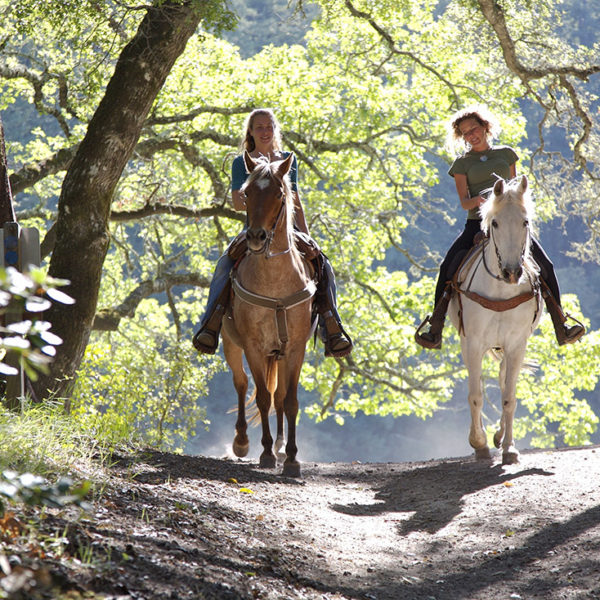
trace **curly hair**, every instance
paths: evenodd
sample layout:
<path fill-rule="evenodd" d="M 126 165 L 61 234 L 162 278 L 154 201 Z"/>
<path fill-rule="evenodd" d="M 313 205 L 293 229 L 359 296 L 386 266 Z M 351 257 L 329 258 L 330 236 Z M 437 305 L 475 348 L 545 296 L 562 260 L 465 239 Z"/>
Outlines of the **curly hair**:
<path fill-rule="evenodd" d="M 244 131 L 239 148 L 240 152 L 246 150 L 251 153 L 256 147 L 255 141 L 251 133 L 254 123 L 255 116 L 267 116 L 270 118 L 273 128 L 273 149 L 276 151 L 282 151 L 281 128 L 272 110 L 268 108 L 259 108 L 252 111 L 246 118 L 243 131 Z"/>
<path fill-rule="evenodd" d="M 467 119 L 474 119 L 484 127 L 487 139 L 490 141 L 498 136 L 501 130 L 499 123 L 494 115 L 490 112 L 488 108 L 482 105 L 476 105 L 463 108 L 453 114 L 447 126 L 447 134 L 446 145 L 449 150 L 454 151 L 465 146 L 468 150 L 468 144 L 464 143 L 463 135 L 460 129 L 460 124 Z"/>

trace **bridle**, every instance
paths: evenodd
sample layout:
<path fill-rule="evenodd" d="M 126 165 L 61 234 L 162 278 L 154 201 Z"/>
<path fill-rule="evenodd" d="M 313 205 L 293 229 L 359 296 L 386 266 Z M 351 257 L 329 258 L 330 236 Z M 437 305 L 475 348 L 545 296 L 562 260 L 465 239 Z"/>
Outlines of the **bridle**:
<path fill-rule="evenodd" d="M 502 273 L 502 258 L 495 239 L 494 236 L 494 227 L 489 228 L 490 233 L 489 238 L 492 241 L 497 261 L 499 273 Z M 529 223 L 526 224 L 526 238 L 522 248 L 521 254 L 519 260 L 519 265 L 523 265 L 527 249 L 530 244 L 531 238 L 531 233 Z M 505 281 L 502 277 L 492 272 L 487 264 L 484 251 L 482 254 L 482 258 L 485 269 L 490 276 L 499 281 Z M 531 278 L 529 272 L 527 273 L 531 284 Z"/>
<path fill-rule="evenodd" d="M 280 183 L 280 196 L 281 204 L 276 218 L 273 225 L 267 234 L 265 242 L 259 250 L 254 250 L 248 247 L 249 252 L 256 255 L 265 254 L 265 258 L 267 259 L 286 254 L 291 251 L 291 247 L 289 243 L 287 249 L 274 253 L 270 252 L 270 247 L 277 229 L 285 213 L 286 199 L 285 188 L 283 182 L 279 180 L 276 176 L 275 179 Z M 244 196 L 246 196 L 244 191 Z"/>

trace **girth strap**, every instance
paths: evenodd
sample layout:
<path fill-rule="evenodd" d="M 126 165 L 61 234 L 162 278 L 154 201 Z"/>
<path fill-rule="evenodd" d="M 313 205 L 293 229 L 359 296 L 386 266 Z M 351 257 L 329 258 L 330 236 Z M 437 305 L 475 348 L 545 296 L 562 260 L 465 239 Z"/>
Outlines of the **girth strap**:
<path fill-rule="evenodd" d="M 275 310 L 278 338 L 280 348 L 276 353 L 277 359 L 282 358 L 285 353 L 286 345 L 288 341 L 287 316 L 287 310 L 308 300 L 313 297 L 316 291 L 316 284 L 312 281 L 304 288 L 284 298 L 274 298 L 256 294 L 244 288 L 238 281 L 234 274 L 232 274 L 232 285 L 234 293 L 242 300 L 250 304 Z"/>

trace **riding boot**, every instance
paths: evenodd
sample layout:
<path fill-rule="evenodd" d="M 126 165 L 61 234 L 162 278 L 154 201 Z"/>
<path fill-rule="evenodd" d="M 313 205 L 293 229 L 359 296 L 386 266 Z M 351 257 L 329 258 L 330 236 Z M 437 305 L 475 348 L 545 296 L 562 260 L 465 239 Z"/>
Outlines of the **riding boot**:
<path fill-rule="evenodd" d="M 424 348 L 431 349 L 440 349 L 442 346 L 442 332 L 444 327 L 446 314 L 452 293 L 450 283 L 445 288 L 441 298 L 437 303 L 432 314 L 427 316 L 424 321 L 420 324 L 415 333 L 415 341 Z M 419 331 L 429 322 L 429 330 L 422 333 Z"/>
<path fill-rule="evenodd" d="M 198 331 L 193 338 L 193 346 L 200 352 L 208 354 L 214 354 L 218 346 L 219 339 L 219 335 L 221 328 L 222 320 L 228 305 L 231 287 L 231 284 L 228 282 L 219 297 L 212 312 L 208 315 Z"/>
<path fill-rule="evenodd" d="M 320 329 L 321 335 L 325 348 L 325 357 L 343 357 L 348 355 L 352 351 L 353 345 L 352 341 L 344 329 L 337 313 L 332 310 L 326 310 L 320 313 Z"/>
<path fill-rule="evenodd" d="M 313 261 L 317 274 L 317 292 L 315 298 L 316 309 L 319 314 L 319 328 L 320 336 L 324 344 L 326 357 L 345 357 L 352 351 L 353 343 L 350 337 L 343 328 L 336 306 L 336 297 L 335 276 L 332 268 L 326 256 L 322 253 Z"/>
<path fill-rule="evenodd" d="M 557 340 L 559 345 L 570 344 L 575 342 L 583 336 L 586 331 L 584 326 L 576 319 L 568 314 L 565 314 L 560 304 L 552 294 L 548 287 L 542 279 L 542 294 L 549 314 L 550 314 L 554 327 Z M 568 317 L 578 324 L 569 326 L 565 323 Z"/>

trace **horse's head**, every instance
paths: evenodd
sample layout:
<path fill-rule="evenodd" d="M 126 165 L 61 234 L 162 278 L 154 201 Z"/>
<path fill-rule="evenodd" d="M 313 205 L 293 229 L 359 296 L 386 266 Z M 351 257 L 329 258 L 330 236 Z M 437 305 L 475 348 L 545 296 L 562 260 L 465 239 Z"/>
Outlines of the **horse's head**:
<path fill-rule="evenodd" d="M 248 221 L 246 236 L 249 250 L 253 253 L 267 252 L 276 230 L 279 225 L 289 225 L 288 221 L 282 223 L 282 219 L 292 219 L 292 210 L 285 211 L 286 203 L 291 202 L 290 187 L 286 176 L 292 166 L 293 154 L 281 161 L 270 162 L 267 158 L 261 157 L 255 160 L 245 151 L 244 156 L 245 165 L 249 176 L 241 190 L 245 197 Z"/>
<path fill-rule="evenodd" d="M 495 251 L 501 278 L 508 283 L 515 284 L 520 282 L 525 272 L 531 273 L 536 270 L 529 255 L 531 236 L 531 221 L 533 214 L 533 207 L 528 189 L 527 177 L 523 176 L 519 179 L 509 182 L 499 179 L 493 187 L 493 192 L 480 209 L 482 220 L 482 228 L 485 233 L 489 234 L 491 245 Z"/>

